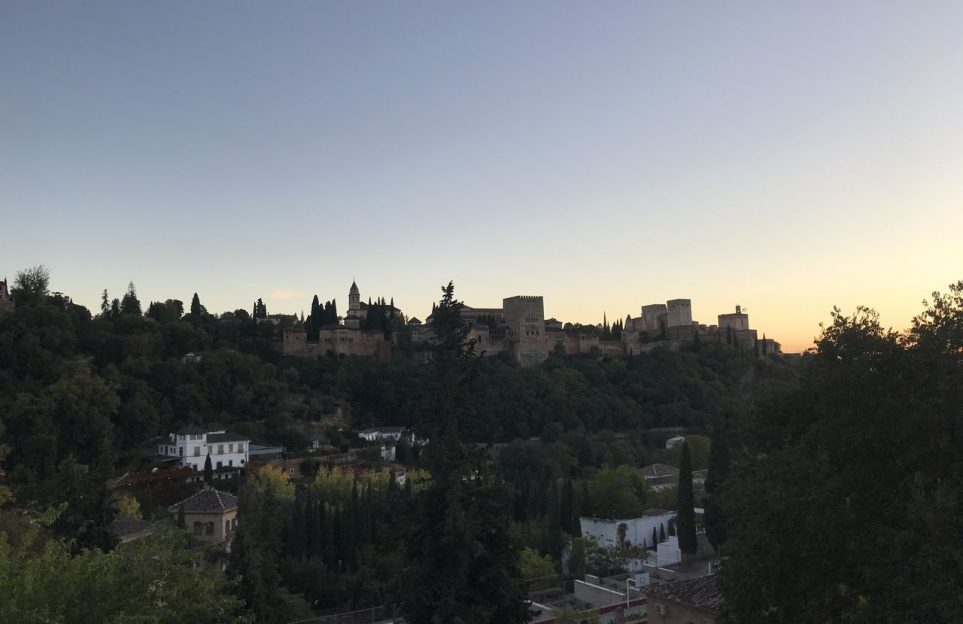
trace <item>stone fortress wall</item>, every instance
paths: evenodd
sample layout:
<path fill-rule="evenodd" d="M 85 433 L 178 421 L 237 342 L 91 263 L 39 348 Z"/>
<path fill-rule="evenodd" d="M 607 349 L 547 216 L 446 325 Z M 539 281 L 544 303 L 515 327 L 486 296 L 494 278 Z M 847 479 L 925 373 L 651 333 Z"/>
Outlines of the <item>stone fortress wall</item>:
<path fill-rule="evenodd" d="M 755 329 L 749 327 L 748 315 L 737 305 L 734 313 L 718 315 L 719 325 L 706 326 L 693 321 L 691 299 L 678 299 L 642 306 L 639 317 L 626 319 L 621 339 L 602 339 L 594 333 L 565 331 L 559 321 L 546 322 L 543 296 L 519 296 L 504 298 L 500 308 L 475 308 L 465 305 L 461 317 L 470 324 L 469 338 L 476 340 L 476 351 L 483 356 L 506 354 L 523 366 L 535 365 L 545 360 L 552 351 L 561 350 L 566 354 L 634 355 L 658 348 L 678 349 L 685 343 L 701 340 L 723 340 L 743 350 L 762 350 L 762 354 L 777 354 L 780 346 L 771 339 L 759 340 Z M 309 341 L 304 327 L 296 326 L 284 330 L 281 345 L 282 354 L 291 356 L 314 357 L 330 354 L 349 356 L 354 355 L 385 358 L 390 356 L 393 344 L 381 330 L 361 330 L 359 321 L 363 315 L 358 287 L 353 282 L 349 294 L 349 309 L 342 325 L 321 327 L 317 341 Z M 424 323 L 412 318 L 408 324 L 413 344 L 425 346 L 432 341 L 431 316 Z"/>

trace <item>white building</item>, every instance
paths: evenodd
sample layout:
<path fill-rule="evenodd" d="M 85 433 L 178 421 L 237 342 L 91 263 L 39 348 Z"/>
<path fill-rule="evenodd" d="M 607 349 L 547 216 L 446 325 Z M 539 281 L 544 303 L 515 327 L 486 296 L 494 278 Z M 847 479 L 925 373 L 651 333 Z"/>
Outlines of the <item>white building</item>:
<path fill-rule="evenodd" d="M 359 432 L 357 436 L 369 442 L 399 442 L 403 435 L 411 445 L 414 436 L 403 427 L 382 427 L 378 428 L 367 429 Z"/>
<path fill-rule="evenodd" d="M 189 466 L 198 471 L 204 471 L 206 458 L 210 454 L 213 469 L 240 468 L 248 464 L 250 441 L 246 437 L 221 430 L 209 431 L 191 424 L 170 435 L 167 441 L 156 445 L 156 453 L 160 456 L 178 458 L 181 465 Z"/>
<path fill-rule="evenodd" d="M 676 512 L 658 509 L 648 509 L 639 518 L 618 519 L 612 520 L 584 517 L 580 518 L 582 536 L 594 538 L 601 546 L 616 546 L 618 538 L 618 528 L 620 524 L 626 524 L 626 540 L 634 545 L 643 545 L 652 546 L 652 534 L 654 528 L 657 534 L 664 530 L 668 536 L 669 524 L 676 516 Z"/>

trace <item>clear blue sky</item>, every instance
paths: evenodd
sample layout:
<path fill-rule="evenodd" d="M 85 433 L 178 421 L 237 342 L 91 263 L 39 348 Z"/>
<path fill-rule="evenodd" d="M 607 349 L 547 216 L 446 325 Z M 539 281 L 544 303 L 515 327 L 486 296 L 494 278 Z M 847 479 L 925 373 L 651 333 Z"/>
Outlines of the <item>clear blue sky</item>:
<path fill-rule="evenodd" d="M 104 287 L 118 297 L 132 279 L 142 299 L 189 298 L 196 290 L 212 312 L 243 307 L 262 296 L 272 312 L 301 311 L 314 293 L 345 306 L 348 286 L 356 278 L 364 296 L 390 295 L 410 315 L 424 317 L 441 284 L 454 279 L 457 295 L 475 306 L 496 305 L 505 295 L 543 294 L 548 315 L 585 323 L 637 314 L 641 304 L 691 296 L 695 317 L 707 323 L 739 302 L 750 309 L 751 323 L 792 350 L 806 347 L 833 306 L 875 305 L 895 327 L 905 327 L 925 295 L 963 277 L 963 5 L 959 2 L 176 2 L 60 2 L 0 1 L 0 276 L 42 262 L 53 271 L 53 287 L 94 308 Z"/>

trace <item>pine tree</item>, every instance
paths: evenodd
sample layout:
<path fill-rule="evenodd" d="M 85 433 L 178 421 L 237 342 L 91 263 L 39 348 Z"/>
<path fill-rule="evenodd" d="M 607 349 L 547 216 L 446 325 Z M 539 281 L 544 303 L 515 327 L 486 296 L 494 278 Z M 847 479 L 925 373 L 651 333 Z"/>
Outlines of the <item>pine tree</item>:
<path fill-rule="evenodd" d="M 100 314 L 101 318 L 108 318 L 110 311 L 110 303 L 108 291 L 107 289 L 104 289 L 102 295 L 102 299 L 100 307 Z"/>
<path fill-rule="evenodd" d="M 135 315 L 140 316 L 142 313 L 141 305 L 137 297 L 135 287 L 132 281 L 130 282 L 127 290 L 121 302 L 120 309 L 123 314 Z"/>
<path fill-rule="evenodd" d="M 454 286 L 450 282 L 443 290 L 443 297 L 431 321 L 435 336 L 432 353 L 434 374 L 432 413 L 429 435 L 431 442 L 426 451 L 425 460 L 432 477 L 431 485 L 416 496 L 406 547 L 406 563 L 403 571 L 402 610 L 407 621 L 415 622 L 496 622 L 510 624 L 528 622 L 528 612 L 519 578 L 517 554 L 509 534 L 510 498 L 499 480 L 492 474 L 484 454 L 466 446 L 460 438 L 459 423 L 472 404 L 466 391 L 477 361 L 474 341 L 469 339 L 469 327 L 461 318 L 462 303 L 454 299 Z"/>
<path fill-rule="evenodd" d="M 694 555 L 697 550 L 697 544 L 694 507 L 694 500 L 692 480 L 691 458 L 687 444 L 683 442 L 681 452 L 679 475 L 677 528 L 680 550 L 686 555 Z"/>

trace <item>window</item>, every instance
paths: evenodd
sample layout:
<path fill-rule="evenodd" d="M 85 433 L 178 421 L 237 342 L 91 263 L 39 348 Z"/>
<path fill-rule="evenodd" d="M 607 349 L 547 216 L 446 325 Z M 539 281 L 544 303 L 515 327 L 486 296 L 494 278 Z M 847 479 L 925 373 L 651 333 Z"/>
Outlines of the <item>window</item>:
<path fill-rule="evenodd" d="M 200 446 L 196 446 L 195 448 L 194 446 L 194 456 L 196 457 L 200 456 L 200 450 L 201 450 Z"/>
<path fill-rule="evenodd" d="M 180 447 L 178 448 L 179 454 L 179 456 L 183 457 L 184 455 L 184 447 Z"/>
<path fill-rule="evenodd" d="M 228 453 L 233 453 L 234 451 L 234 446 L 233 444 L 229 444 L 228 447 Z"/>
<path fill-rule="evenodd" d="M 224 531 L 225 535 L 229 534 L 231 531 L 231 524 L 230 520 L 226 520 L 224 523 Z"/>
<path fill-rule="evenodd" d="M 198 536 L 202 535 L 203 529 L 202 523 L 196 520 L 193 524 L 193 534 L 197 536 Z"/>
<path fill-rule="evenodd" d="M 233 460 L 231 459 L 232 460 L 228 460 L 228 465 L 229 467 L 233 467 Z"/>
<path fill-rule="evenodd" d="M 237 451 L 240 453 L 244 452 L 244 445 L 243 443 L 239 443 L 237 447 Z"/>
<path fill-rule="evenodd" d="M 224 454 L 224 446 L 223 444 L 219 444 L 217 448 L 217 454 Z"/>
<path fill-rule="evenodd" d="M 208 522 L 206 528 L 206 535 L 210 536 L 214 535 L 214 523 L 212 522 Z"/>
<path fill-rule="evenodd" d="M 222 468 L 222 464 L 223 465 L 221 461 L 218 461 L 216 464 L 216 468 L 218 469 Z"/>

